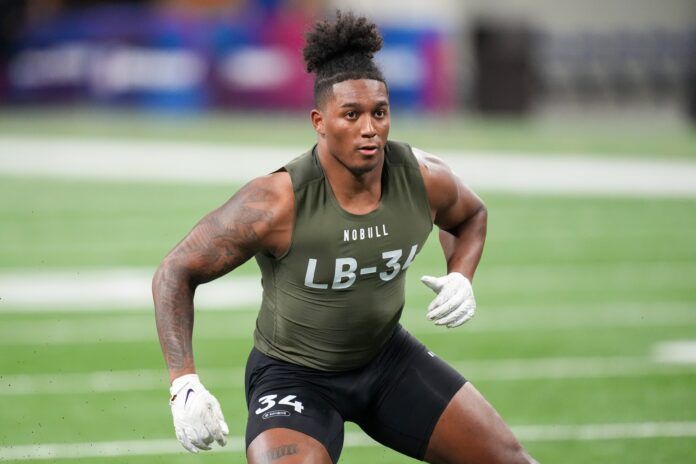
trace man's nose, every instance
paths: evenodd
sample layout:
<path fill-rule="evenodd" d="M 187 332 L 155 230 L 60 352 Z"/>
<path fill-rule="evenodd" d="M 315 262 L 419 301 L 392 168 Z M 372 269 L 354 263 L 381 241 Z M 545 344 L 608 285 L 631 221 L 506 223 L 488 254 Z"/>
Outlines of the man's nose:
<path fill-rule="evenodd" d="M 369 115 L 365 115 L 362 122 L 361 129 L 361 134 L 363 137 L 370 138 L 376 135 L 374 123 L 373 119 Z"/>

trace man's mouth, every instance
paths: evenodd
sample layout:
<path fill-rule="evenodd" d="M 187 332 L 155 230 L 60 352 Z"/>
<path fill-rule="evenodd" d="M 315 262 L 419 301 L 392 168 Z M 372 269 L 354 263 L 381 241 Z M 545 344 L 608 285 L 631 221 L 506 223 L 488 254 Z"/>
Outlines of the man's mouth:
<path fill-rule="evenodd" d="M 359 147 L 358 149 L 362 154 L 367 155 L 372 155 L 376 154 L 379 149 L 379 145 L 370 144 L 368 145 L 364 145 Z"/>

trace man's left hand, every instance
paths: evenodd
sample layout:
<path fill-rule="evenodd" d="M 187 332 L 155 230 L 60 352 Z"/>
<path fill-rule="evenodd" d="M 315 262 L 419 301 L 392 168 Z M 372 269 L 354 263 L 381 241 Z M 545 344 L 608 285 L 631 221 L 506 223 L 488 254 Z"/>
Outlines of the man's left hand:
<path fill-rule="evenodd" d="M 428 307 L 427 318 L 431 320 L 437 325 L 445 325 L 450 328 L 456 327 L 466 322 L 474 316 L 476 308 L 476 304 L 471 284 L 469 280 L 460 273 L 453 272 L 441 277 L 424 276 L 420 279 L 423 283 L 437 293 L 436 298 L 432 301 Z"/>

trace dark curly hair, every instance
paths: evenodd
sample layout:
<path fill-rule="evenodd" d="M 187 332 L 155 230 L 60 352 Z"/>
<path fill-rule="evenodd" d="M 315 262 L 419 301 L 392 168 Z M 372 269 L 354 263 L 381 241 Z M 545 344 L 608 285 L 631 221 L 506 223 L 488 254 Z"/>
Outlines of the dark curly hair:
<path fill-rule="evenodd" d="M 306 34 L 306 44 L 303 50 L 303 54 L 307 71 L 316 74 L 314 85 L 314 99 L 317 106 L 321 105 L 332 90 L 333 84 L 347 80 L 356 79 L 371 79 L 380 81 L 387 85 L 383 74 L 373 61 L 373 55 L 383 47 L 383 40 L 375 23 L 362 16 L 356 17 L 352 12 L 344 13 L 337 11 L 335 21 L 324 20 L 316 23 L 313 29 Z"/>

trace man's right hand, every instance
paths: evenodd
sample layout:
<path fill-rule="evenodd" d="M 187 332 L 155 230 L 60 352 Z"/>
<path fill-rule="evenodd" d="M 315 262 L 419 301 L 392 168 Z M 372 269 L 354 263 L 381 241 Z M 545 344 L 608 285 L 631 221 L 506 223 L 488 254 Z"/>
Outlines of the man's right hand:
<path fill-rule="evenodd" d="M 175 430 L 177 438 L 186 449 L 193 453 L 198 453 L 198 449 L 211 450 L 210 444 L 215 440 L 221 446 L 226 446 L 226 438 L 229 433 L 228 427 L 224 419 L 219 403 L 216 398 L 205 389 L 196 374 L 188 374 L 177 378 L 173 381 L 170 389 L 171 397 L 170 402 Z"/>

